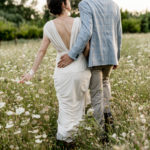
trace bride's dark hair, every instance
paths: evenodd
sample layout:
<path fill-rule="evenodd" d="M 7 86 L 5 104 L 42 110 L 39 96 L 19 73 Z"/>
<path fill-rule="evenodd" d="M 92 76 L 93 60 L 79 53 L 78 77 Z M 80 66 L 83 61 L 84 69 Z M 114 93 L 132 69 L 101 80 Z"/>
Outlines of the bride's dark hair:
<path fill-rule="evenodd" d="M 50 11 L 50 13 L 54 14 L 55 15 L 59 15 L 63 12 L 62 5 L 63 1 L 66 6 L 66 0 L 47 0 L 47 4 Z"/>

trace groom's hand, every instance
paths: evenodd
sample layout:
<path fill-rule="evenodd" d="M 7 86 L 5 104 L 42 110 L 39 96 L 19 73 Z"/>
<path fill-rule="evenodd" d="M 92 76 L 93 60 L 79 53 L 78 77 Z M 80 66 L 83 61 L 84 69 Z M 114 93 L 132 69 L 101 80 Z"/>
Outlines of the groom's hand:
<path fill-rule="evenodd" d="M 69 54 L 66 54 L 62 56 L 60 62 L 59 60 L 58 66 L 59 68 L 63 68 L 67 66 L 73 62 L 74 60 L 67 55 Z"/>

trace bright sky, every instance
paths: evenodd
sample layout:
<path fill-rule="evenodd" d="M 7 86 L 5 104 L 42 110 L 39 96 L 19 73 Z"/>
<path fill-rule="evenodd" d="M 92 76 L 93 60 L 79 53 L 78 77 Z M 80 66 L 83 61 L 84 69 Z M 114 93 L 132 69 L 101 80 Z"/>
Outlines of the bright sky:
<path fill-rule="evenodd" d="M 150 0 L 114 0 L 117 4 L 118 2 L 118 4 L 122 9 L 123 7 L 123 11 L 125 9 L 132 11 L 145 11 L 146 9 L 150 10 Z"/>
<path fill-rule="evenodd" d="M 146 9 L 150 10 L 150 0 L 113 0 L 117 3 L 118 3 L 119 6 L 124 10 L 126 9 L 130 11 L 145 11 Z M 46 4 L 46 0 L 38 0 L 38 4 L 37 8 L 42 11 L 42 6 Z"/>

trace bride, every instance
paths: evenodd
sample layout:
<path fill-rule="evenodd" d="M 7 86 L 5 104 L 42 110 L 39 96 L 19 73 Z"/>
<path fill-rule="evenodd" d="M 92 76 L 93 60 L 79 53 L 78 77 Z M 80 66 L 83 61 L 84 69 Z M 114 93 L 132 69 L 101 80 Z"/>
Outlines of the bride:
<path fill-rule="evenodd" d="M 80 18 L 73 18 L 68 15 L 71 11 L 70 0 L 47 0 L 48 7 L 53 14 L 56 15 L 56 19 L 47 22 L 43 29 L 43 39 L 36 58 L 34 62 L 33 66 L 29 73 L 22 76 L 21 83 L 32 79 L 40 64 L 45 54 L 50 43 L 54 46 L 57 52 L 56 65 L 53 77 L 54 77 L 54 84 L 59 104 L 59 113 L 57 123 L 58 123 L 57 136 L 57 140 L 64 141 L 68 143 L 73 142 L 73 136 L 76 132 L 80 121 L 81 121 L 84 114 L 85 102 L 87 91 L 88 91 L 91 74 L 90 70 L 87 68 L 87 64 L 86 60 L 85 55 L 88 55 L 89 45 L 85 49 L 84 54 L 79 55 L 77 60 L 72 63 L 68 66 L 64 68 L 58 68 L 57 65 L 60 60 L 61 56 L 68 53 L 71 48 L 76 40 L 81 25 Z"/>

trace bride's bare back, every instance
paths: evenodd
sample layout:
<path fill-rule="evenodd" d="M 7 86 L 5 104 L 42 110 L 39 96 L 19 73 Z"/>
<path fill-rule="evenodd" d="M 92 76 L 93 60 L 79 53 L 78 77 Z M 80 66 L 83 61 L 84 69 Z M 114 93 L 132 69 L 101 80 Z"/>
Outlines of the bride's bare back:
<path fill-rule="evenodd" d="M 59 33 L 59 34 L 67 49 L 70 49 L 70 45 L 71 33 L 74 20 L 72 17 L 70 17 L 60 18 L 62 17 L 55 19 L 54 22 L 56 28 L 58 33 Z"/>

